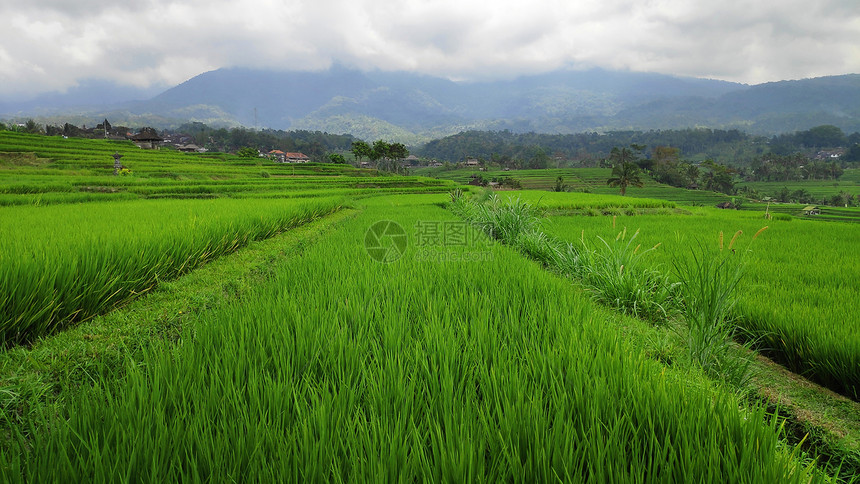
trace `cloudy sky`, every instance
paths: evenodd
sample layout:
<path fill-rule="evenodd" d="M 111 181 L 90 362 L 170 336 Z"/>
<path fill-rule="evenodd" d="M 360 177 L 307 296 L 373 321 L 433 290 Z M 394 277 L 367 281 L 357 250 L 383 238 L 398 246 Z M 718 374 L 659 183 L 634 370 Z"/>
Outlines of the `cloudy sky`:
<path fill-rule="evenodd" d="M 557 69 L 599 67 L 713 78 L 750 83 L 860 72 L 860 2 L 853 0 L 325 0 L 142 0 L 127 2 L 96 0 L 0 0 L 0 100 L 22 100 L 41 92 L 62 91 L 88 79 L 107 80 L 138 87 L 175 85 L 200 73 L 222 67 L 240 66 L 284 70 L 318 70 L 335 62 L 362 69 L 407 70 L 457 79 L 499 78 Z"/>

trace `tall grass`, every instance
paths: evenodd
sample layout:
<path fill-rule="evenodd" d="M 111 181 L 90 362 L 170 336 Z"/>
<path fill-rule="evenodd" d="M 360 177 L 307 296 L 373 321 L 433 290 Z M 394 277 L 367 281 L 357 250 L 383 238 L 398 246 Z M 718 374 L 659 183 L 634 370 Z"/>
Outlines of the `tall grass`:
<path fill-rule="evenodd" d="M 488 278 L 483 264 L 461 262 L 421 263 L 411 248 L 393 264 L 378 264 L 365 254 L 362 242 L 366 228 L 382 218 L 410 228 L 419 220 L 447 220 L 445 211 L 412 197 L 369 201 L 365 212 L 323 242 L 275 267 L 277 277 L 235 306 L 203 315 L 184 345 L 172 351 L 154 349 L 143 365 L 131 365 L 123 382 L 102 382 L 68 410 L 68 419 L 43 429 L 21 453 L 4 455 L 1 467 L 7 480 L 50 481 L 182 480 L 308 482 L 448 481 L 453 482 L 822 482 L 823 477 L 780 443 L 777 424 L 765 424 L 762 409 L 741 410 L 738 397 L 666 369 L 631 349 L 604 320 L 609 316 L 561 280 L 500 245 L 491 247 L 496 277 Z"/>
<path fill-rule="evenodd" d="M 460 194 L 453 198 L 452 207 L 474 225 L 553 269 L 574 279 L 591 291 L 596 301 L 627 314 L 659 323 L 669 323 L 678 316 L 686 322 L 682 331 L 689 363 L 702 368 L 713 377 L 727 381 L 742 389 L 748 381 L 750 360 L 730 347 L 736 333 L 734 309 L 743 272 L 743 252 L 736 253 L 734 246 L 742 232 L 737 232 L 723 254 L 724 242 L 720 232 L 720 257 L 716 257 L 703 249 L 689 258 L 672 259 L 675 279 L 648 263 L 646 254 L 656 250 L 661 244 L 644 249 L 637 239 L 639 230 L 629 236 L 625 227 L 610 241 L 599 236 L 594 248 L 586 242 L 584 229 L 577 245 L 562 242 L 542 232 L 535 210 L 530 204 L 517 200 L 504 204 L 494 195 L 484 202 L 469 201 Z"/>
<path fill-rule="evenodd" d="M 643 259 L 658 246 L 644 249 L 637 242 L 638 231 L 628 237 L 626 227 L 611 241 L 598 237 L 600 243 L 593 247 L 587 243 L 583 234 L 579 244 L 565 244 L 544 232 L 536 208 L 531 203 L 518 199 L 511 199 L 503 203 L 498 196 L 492 195 L 484 202 L 470 200 L 463 196 L 455 197 L 452 203 L 453 210 L 481 230 L 504 243 L 515 247 L 531 257 L 577 280 L 594 294 L 595 299 L 609 306 L 630 314 L 657 322 L 666 322 L 676 305 L 675 285 L 665 274 L 646 266 Z"/>
<path fill-rule="evenodd" d="M 692 247 L 689 259 L 683 260 L 675 259 L 673 263 L 674 271 L 680 281 L 683 318 L 686 324 L 685 347 L 689 358 L 713 376 L 724 379 L 741 388 L 748 380 L 751 361 L 740 356 L 729 346 L 735 339 L 737 331 L 737 316 L 735 308 L 738 301 L 746 266 L 745 256 L 748 249 L 737 253 L 733 248 L 742 231 L 737 231 L 731 241 L 727 250 L 723 250 L 723 233 L 720 232 L 720 250 L 710 250 L 700 243 L 697 249 Z"/>
<path fill-rule="evenodd" d="M 745 285 L 734 308 L 735 322 L 755 347 L 788 368 L 855 400 L 860 399 L 860 309 L 860 279 L 853 275 L 860 273 L 860 246 L 856 244 L 857 230 L 853 224 L 826 223 L 798 220 L 788 223 L 773 220 L 765 235 L 755 240 L 754 257 L 746 257 Z M 643 247 L 663 242 L 663 250 L 653 252 L 649 266 L 671 266 L 673 256 L 691 265 L 693 253 L 687 249 L 705 234 L 714 237 L 722 230 L 729 234 L 738 229 L 743 230 L 747 241 L 765 222 L 758 213 L 697 208 L 691 215 L 667 216 L 640 215 L 633 218 L 619 217 L 619 224 L 640 226 Z M 548 234 L 570 243 L 578 243 L 582 232 L 614 235 L 609 218 L 599 217 L 551 217 L 545 228 Z"/>
<path fill-rule="evenodd" d="M 222 200 L 202 201 L 120 202 L 99 205 L 83 210 L 78 206 L 22 207 L 4 208 L 0 228 L 4 236 L 0 243 L 0 339 L 3 345 L 22 343 L 99 313 L 150 290 L 160 281 L 185 273 L 207 261 L 240 248 L 253 240 L 262 239 L 335 210 L 344 202 L 340 197 L 307 201 L 238 201 Z"/>
<path fill-rule="evenodd" d="M 661 272 L 648 266 L 645 259 L 649 253 L 657 249 L 658 245 L 643 249 L 637 240 L 639 230 L 628 236 L 626 227 L 609 241 L 598 236 L 599 243 L 593 248 L 588 245 L 583 235 L 578 251 L 572 245 L 558 255 L 558 266 L 568 268 L 582 280 L 583 285 L 592 290 L 600 302 L 629 314 L 656 322 L 666 322 L 675 310 L 677 284 L 670 281 L 669 277 Z"/>

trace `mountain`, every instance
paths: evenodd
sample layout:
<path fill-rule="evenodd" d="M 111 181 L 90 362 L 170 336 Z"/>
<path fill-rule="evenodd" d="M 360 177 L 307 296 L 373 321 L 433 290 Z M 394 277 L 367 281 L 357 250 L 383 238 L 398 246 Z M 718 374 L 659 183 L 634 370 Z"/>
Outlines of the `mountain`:
<path fill-rule="evenodd" d="M 233 68 L 206 72 L 146 100 L 91 109 L 93 120 L 104 117 L 122 123 L 169 126 L 192 120 L 219 125 L 321 130 L 336 133 L 347 132 L 366 139 L 385 138 L 413 144 L 469 129 L 509 130 L 517 132 L 567 133 L 631 129 L 645 130 L 692 127 L 739 128 L 755 134 L 772 134 L 800 130 L 823 124 L 834 124 L 847 132 L 860 131 L 860 74 L 750 85 L 714 80 L 596 69 L 584 71 L 565 70 L 498 81 L 457 82 L 437 77 L 401 72 L 361 71 L 335 66 L 323 72 L 280 72 Z"/>
<path fill-rule="evenodd" d="M 774 82 L 752 86 L 727 93 L 712 99 L 696 97 L 657 100 L 622 110 L 615 117 L 617 121 L 626 120 L 633 126 L 641 127 L 651 125 L 667 128 L 680 128 L 698 125 L 714 127 L 737 127 L 756 134 L 771 134 L 804 130 L 816 126 L 827 124 L 838 126 L 848 133 L 860 131 L 860 74 L 851 74 L 800 80 Z"/>
<path fill-rule="evenodd" d="M 399 72 L 364 72 L 336 66 L 325 72 L 267 72 L 244 69 L 223 69 L 199 75 L 131 109 L 134 114 L 150 113 L 165 117 L 180 118 L 179 108 L 225 112 L 232 120 L 247 126 L 263 126 L 281 129 L 309 129 L 351 133 L 364 138 L 391 137 L 410 144 L 468 129 L 510 129 L 515 131 L 570 132 L 602 128 L 612 124 L 613 117 L 624 109 L 659 100 L 692 97 L 710 99 L 747 87 L 736 83 L 652 74 L 597 70 L 583 71 L 562 71 L 491 82 L 456 82 L 436 77 Z"/>

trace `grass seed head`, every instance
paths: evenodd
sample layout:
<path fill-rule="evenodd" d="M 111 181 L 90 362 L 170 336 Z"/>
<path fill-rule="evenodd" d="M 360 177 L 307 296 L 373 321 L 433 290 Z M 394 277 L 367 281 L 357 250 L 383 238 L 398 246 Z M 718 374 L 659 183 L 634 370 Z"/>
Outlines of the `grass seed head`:
<path fill-rule="evenodd" d="M 742 230 L 738 230 L 734 235 L 730 242 L 729 247 L 730 250 L 732 250 L 735 243 L 738 237 L 742 234 Z"/>

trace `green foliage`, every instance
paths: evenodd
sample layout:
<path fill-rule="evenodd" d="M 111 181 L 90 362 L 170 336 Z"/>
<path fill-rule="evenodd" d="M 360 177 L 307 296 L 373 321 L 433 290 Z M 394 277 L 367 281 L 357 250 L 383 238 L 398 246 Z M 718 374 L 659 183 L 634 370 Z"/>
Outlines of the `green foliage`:
<path fill-rule="evenodd" d="M 778 423 L 767 424 L 761 408 L 743 409 L 739 398 L 646 358 L 607 322 L 608 314 L 591 306 L 573 287 L 503 247 L 490 247 L 497 277 L 488 278 L 482 264 L 424 263 L 407 254 L 393 265 L 376 264 L 357 243 L 372 223 L 388 218 L 407 228 L 422 220 L 446 219 L 443 211 L 427 203 L 435 198 L 390 197 L 370 203 L 358 216 L 301 252 L 273 260 L 273 276 L 235 304 L 203 313 L 182 334 L 183 344 L 174 349 L 155 345 L 138 364 L 128 363 L 121 381 L 99 379 L 68 406 L 69 420 L 55 419 L 17 453 L 3 454 L 3 470 L 30 482 L 146 480 L 165 482 L 204 480 L 292 481 L 525 482 L 643 482 L 821 482 L 826 478 L 778 439 Z"/>
<path fill-rule="evenodd" d="M 516 133 L 511 131 L 467 131 L 431 141 L 416 150 L 421 156 L 454 162 L 463 158 L 464 152 L 474 157 L 486 159 L 503 167 L 516 168 L 526 167 L 534 155 L 536 148 L 562 158 L 563 166 L 573 167 L 586 166 L 595 167 L 603 159 L 609 156 L 612 149 L 619 146 L 629 146 L 633 144 L 652 147 L 668 146 L 677 148 L 684 158 L 701 160 L 708 158 L 724 163 L 745 163 L 760 154 L 761 146 L 767 143 L 767 138 L 749 135 L 738 130 L 698 129 L 688 129 L 649 131 L 613 131 L 604 133 L 588 132 L 573 134 Z"/>
<path fill-rule="evenodd" d="M 355 157 L 356 161 L 360 163 L 362 159 L 366 158 L 371 159 L 373 155 L 373 150 L 369 144 L 364 141 L 359 140 L 352 143 L 351 147 L 351 151 Z"/>
<path fill-rule="evenodd" d="M 563 244 L 543 232 L 537 210 L 531 203 L 518 199 L 510 199 L 505 204 L 493 193 L 486 202 L 471 201 L 459 196 L 451 206 L 458 214 L 490 236 L 504 243 L 518 248 L 531 257 L 577 279 L 594 294 L 595 299 L 625 313 L 659 322 L 665 322 L 672 312 L 675 304 L 674 285 L 659 271 L 645 267 L 643 258 L 657 247 L 640 250 L 642 246 L 634 243 L 639 231 L 628 238 L 626 228 L 610 243 L 599 237 L 601 243 L 595 248 L 590 248 L 582 237 L 580 247 L 569 244 Z"/>
<path fill-rule="evenodd" d="M 43 128 L 32 119 L 28 119 L 25 124 L 24 128 L 24 132 L 31 134 L 44 134 Z"/>
<path fill-rule="evenodd" d="M 255 148 L 248 146 L 238 150 L 237 155 L 243 158 L 254 158 L 259 156 L 259 151 Z"/>
<path fill-rule="evenodd" d="M 518 189 L 522 189 L 522 185 L 520 181 L 512 177 L 508 176 L 499 176 L 495 177 L 492 177 L 491 181 L 498 183 L 499 187 L 505 188 Z"/>
<path fill-rule="evenodd" d="M 752 161 L 749 178 L 752 181 L 787 181 L 810 180 L 837 180 L 843 175 L 844 171 L 836 162 L 814 161 L 802 153 L 795 153 L 791 155 L 766 154 Z"/>
<path fill-rule="evenodd" d="M 660 271 L 648 267 L 646 263 L 646 255 L 658 248 L 659 244 L 645 250 L 636 241 L 639 231 L 628 237 L 626 227 L 612 240 L 608 242 L 601 237 L 597 237 L 600 242 L 593 249 L 586 241 L 583 233 L 578 246 L 568 244 L 565 249 L 557 253 L 554 265 L 566 273 L 581 279 L 581 283 L 594 293 L 595 300 L 628 314 L 664 324 L 675 311 L 676 297 L 675 285 Z"/>
<path fill-rule="evenodd" d="M 335 165 L 266 166 L 279 176 L 262 178 L 259 161 L 226 156 L 128 151 L 136 177 L 109 177 L 109 155 L 125 145 L 91 140 L 53 140 L 0 133 L 0 151 L 34 153 L 3 166 L 0 194 L 6 201 L 50 196 L 65 203 L 79 196 L 222 197 L 214 200 L 150 200 L 74 205 L 3 207 L 0 244 L 0 274 L 13 273 L 11 288 L 0 286 L 0 296 L 10 295 L 12 319 L 32 316 L 37 298 L 49 301 L 43 314 L 69 311 L 83 319 L 104 294 L 124 301 L 239 246 L 336 209 L 350 196 L 365 197 L 325 237 L 292 245 L 275 243 L 253 284 L 228 278 L 216 289 L 235 298 L 231 304 L 211 305 L 206 294 L 192 294 L 199 311 L 190 317 L 167 307 L 144 311 L 170 329 L 133 341 L 144 346 L 127 352 L 121 339 L 107 356 L 85 342 L 100 336 L 86 331 L 70 351 L 84 351 L 92 361 L 73 369 L 74 379 L 43 388 L 66 395 L 60 404 L 35 408 L 18 408 L 17 386 L 1 388 L 0 420 L 4 422 L 0 470 L 4 482 L 154 481 L 523 482 L 565 481 L 632 482 L 820 482 L 828 479 L 780 438 L 780 421 L 692 371 L 655 362 L 624 334 L 640 323 L 595 306 L 575 287 L 467 226 L 469 244 L 444 247 L 456 257 L 441 263 L 423 261 L 411 245 L 399 261 L 385 266 L 369 258 L 362 243 L 370 225 L 389 219 L 408 229 L 424 221 L 457 222 L 439 207 L 454 184 L 415 177 L 364 176 L 370 171 Z M 577 193 L 532 192 L 506 204 L 486 190 L 470 202 L 461 190 L 450 201 L 487 234 L 552 267 L 563 244 L 543 230 L 534 198 L 559 206 L 605 206 L 625 213 L 646 206 L 669 210 L 674 202 Z M 581 258 L 624 260 L 606 266 L 622 276 L 638 265 L 650 271 L 632 240 L 623 234 L 613 242 L 608 238 Z M 479 263 L 466 262 L 476 249 L 490 257 Z M 602 186 L 607 172 L 592 173 Z M 124 324 L 135 325 L 133 308 Z"/>
<path fill-rule="evenodd" d="M 345 158 L 342 154 L 336 153 L 331 153 L 328 157 L 331 162 L 337 164 L 346 164 L 346 160 Z"/>
<path fill-rule="evenodd" d="M 469 207 L 464 209 L 462 204 L 471 203 L 465 200 L 458 206 L 461 215 L 481 229 L 484 233 L 509 245 L 513 245 L 521 235 L 535 232 L 539 227 L 539 223 L 534 206 L 519 199 L 509 199 L 507 204 L 496 195 L 491 193 L 486 203 L 472 203 Z"/>
<path fill-rule="evenodd" d="M 766 236 L 756 238 L 754 256 L 746 255 L 745 282 L 732 316 L 743 337 L 755 343 L 755 347 L 793 371 L 855 400 L 860 393 L 860 323 L 854 315 L 860 312 L 860 280 L 850 276 L 860 272 L 860 256 L 856 242 L 855 224 L 814 222 L 798 223 L 789 213 L 775 212 Z M 618 217 L 624 225 L 633 224 L 641 228 L 639 237 L 644 247 L 662 243 L 663 250 L 652 252 L 650 267 L 671 266 L 674 257 L 691 267 L 693 253 L 689 250 L 703 234 L 716 234 L 725 228 L 740 229 L 746 234 L 754 234 L 765 222 L 761 216 L 765 209 L 757 212 L 697 208 L 685 215 L 637 215 L 635 221 Z M 569 243 L 579 243 L 583 231 L 601 234 L 607 241 L 614 234 L 606 217 L 553 216 L 545 226 L 547 232 Z M 740 259 L 724 252 L 720 258 Z M 771 212 L 780 205 L 770 204 Z M 790 210 L 801 210 L 803 206 L 795 206 Z"/>
<path fill-rule="evenodd" d="M 611 175 L 607 182 L 610 187 L 619 187 L 621 196 L 625 196 L 628 186 L 641 187 L 644 185 L 639 176 L 639 169 L 635 163 L 631 161 L 620 161 L 613 166 Z M 630 158 L 629 156 L 625 156 L 623 151 L 619 153 L 618 159 L 621 160 Z"/>
<path fill-rule="evenodd" d="M 736 314 L 734 310 L 738 300 L 745 268 L 743 259 L 744 253 L 737 253 L 733 247 L 741 231 L 737 232 L 726 251 L 722 250 L 722 233 L 720 233 L 720 251 L 713 251 L 699 244 L 698 251 L 691 249 L 691 257 L 673 260 L 674 271 L 680 283 L 680 295 L 683 305 L 683 317 L 686 324 L 685 343 L 688 358 L 714 377 L 724 379 L 737 386 L 743 386 L 748 382 L 750 361 L 739 356 L 730 346 L 736 335 Z"/>
<path fill-rule="evenodd" d="M 16 234 L 14 239 L 5 237 L 0 246 L 0 335 L 3 346 L 22 343 L 91 317 L 150 290 L 161 281 L 176 277 L 212 259 L 234 251 L 254 240 L 265 238 L 338 209 L 343 200 L 336 198 L 309 202 L 288 200 L 274 201 L 227 200 L 117 202 L 93 206 L 82 212 L 74 205 L 58 205 L 50 207 L 4 207 L 8 215 L 0 225 L 4 234 Z"/>

